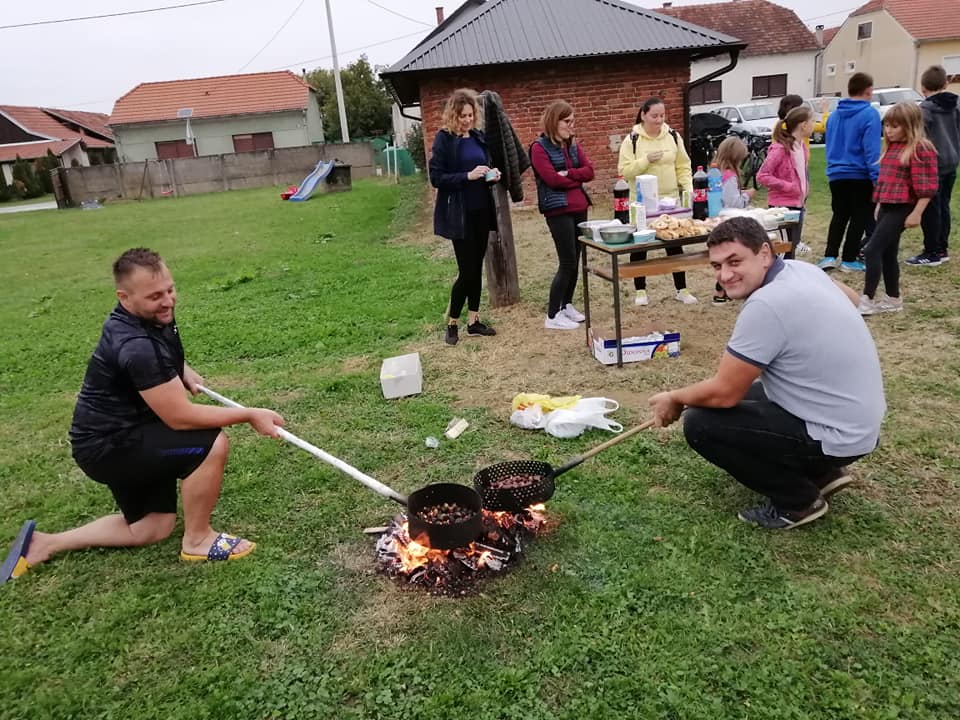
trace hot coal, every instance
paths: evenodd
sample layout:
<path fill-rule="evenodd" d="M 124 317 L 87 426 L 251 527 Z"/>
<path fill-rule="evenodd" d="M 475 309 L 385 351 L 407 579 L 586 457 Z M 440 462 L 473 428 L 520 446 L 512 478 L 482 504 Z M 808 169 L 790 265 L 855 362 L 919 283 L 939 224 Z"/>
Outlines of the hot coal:
<path fill-rule="evenodd" d="M 428 523 L 440 525 L 447 525 L 462 522 L 469 519 L 475 515 L 475 511 L 471 509 L 455 503 L 441 503 L 441 504 L 426 506 L 416 514 L 419 518 Z"/>

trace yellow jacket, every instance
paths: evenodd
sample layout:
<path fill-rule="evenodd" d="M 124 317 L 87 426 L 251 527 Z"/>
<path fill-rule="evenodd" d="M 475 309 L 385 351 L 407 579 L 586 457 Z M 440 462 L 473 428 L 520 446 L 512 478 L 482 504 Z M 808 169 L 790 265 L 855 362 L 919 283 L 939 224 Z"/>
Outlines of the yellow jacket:
<path fill-rule="evenodd" d="M 623 175 L 630 186 L 631 200 L 635 200 L 635 179 L 637 175 L 647 174 L 656 175 L 658 182 L 658 194 L 662 197 L 673 197 L 679 199 L 680 191 L 684 189 L 692 193 L 692 176 L 691 161 L 678 134 L 676 140 L 665 122 L 658 137 L 651 137 L 644 131 L 642 123 L 635 125 L 632 132 L 638 134 L 635 153 L 630 135 L 623 140 L 620 148 L 618 162 L 618 174 Z M 663 156 L 656 163 L 650 163 L 647 159 L 647 153 L 663 151 Z"/>

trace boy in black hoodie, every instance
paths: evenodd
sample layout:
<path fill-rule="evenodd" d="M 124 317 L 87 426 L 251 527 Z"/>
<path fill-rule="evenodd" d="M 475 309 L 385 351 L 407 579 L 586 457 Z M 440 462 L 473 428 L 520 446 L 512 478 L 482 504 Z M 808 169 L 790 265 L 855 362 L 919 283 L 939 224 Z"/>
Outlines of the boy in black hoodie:
<path fill-rule="evenodd" d="M 933 267 L 949 261 L 948 242 L 951 227 L 950 201 L 960 159 L 960 111 L 957 94 L 946 91 L 947 75 L 943 66 L 933 65 L 921 75 L 921 90 L 926 99 L 920 104 L 926 134 L 938 152 L 938 191 L 923 213 L 921 223 L 924 247 L 921 254 L 906 260 L 909 265 Z"/>

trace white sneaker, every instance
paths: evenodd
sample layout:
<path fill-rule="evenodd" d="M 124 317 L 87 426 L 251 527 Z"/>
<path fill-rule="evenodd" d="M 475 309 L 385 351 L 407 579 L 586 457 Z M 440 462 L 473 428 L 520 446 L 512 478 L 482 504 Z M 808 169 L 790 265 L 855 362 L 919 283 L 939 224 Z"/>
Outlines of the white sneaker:
<path fill-rule="evenodd" d="M 812 253 L 812 247 L 802 241 L 798 241 L 795 249 L 797 254 L 808 255 Z"/>
<path fill-rule="evenodd" d="M 577 323 L 585 322 L 585 316 L 576 309 L 573 305 L 568 303 L 560 312 L 567 318 Z"/>
<path fill-rule="evenodd" d="M 547 329 L 568 330 L 578 329 L 580 326 L 575 322 L 560 312 L 555 315 L 553 319 L 547 316 L 544 323 L 544 327 Z"/>
<path fill-rule="evenodd" d="M 861 295 L 857 310 L 862 315 L 871 315 L 882 311 L 879 308 L 879 303 L 865 295 Z"/>
<path fill-rule="evenodd" d="M 643 306 L 648 305 L 649 301 L 647 294 L 645 290 L 637 290 L 636 293 L 634 303 L 637 306 Z"/>
<path fill-rule="evenodd" d="M 898 312 L 903 310 L 903 302 L 902 297 L 895 299 L 885 295 L 882 299 L 874 303 L 877 312 Z"/>
<path fill-rule="evenodd" d="M 676 299 L 681 302 L 685 304 L 695 304 L 698 302 L 697 298 L 690 293 L 688 289 L 685 288 L 676 292 Z"/>

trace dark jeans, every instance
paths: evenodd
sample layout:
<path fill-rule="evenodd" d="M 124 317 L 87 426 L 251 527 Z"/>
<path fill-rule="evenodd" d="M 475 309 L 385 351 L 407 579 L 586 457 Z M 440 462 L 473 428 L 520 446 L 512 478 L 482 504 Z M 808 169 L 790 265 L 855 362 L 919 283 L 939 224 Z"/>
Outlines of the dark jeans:
<path fill-rule="evenodd" d="M 680 290 L 686 287 L 685 272 L 675 272 L 673 275 L 675 289 Z M 630 255 L 630 261 L 642 261 L 647 259 L 647 251 L 633 252 Z M 636 290 L 642 290 L 646 288 L 646 276 L 641 276 L 634 279 L 634 285 Z M 670 247 L 666 249 L 666 254 L 669 256 L 683 255 L 683 251 L 682 247 Z"/>
<path fill-rule="evenodd" d="M 956 179 L 956 171 L 938 177 L 938 191 L 936 195 L 930 202 L 922 215 L 921 224 L 923 235 L 924 254 L 947 254 L 949 236 L 951 228 L 950 205 L 952 192 Z"/>
<path fill-rule="evenodd" d="M 898 256 L 900 238 L 904 230 L 904 223 L 907 216 L 912 212 L 914 204 L 880 204 L 875 229 L 863 250 L 866 267 L 863 293 L 873 300 L 882 274 L 886 294 L 892 298 L 898 298 L 900 294 L 899 282 L 900 272 Z"/>
<path fill-rule="evenodd" d="M 459 319 L 464 303 L 467 302 L 468 310 L 475 312 L 479 310 L 482 287 L 482 273 L 485 253 L 487 248 L 489 233 L 489 209 L 475 211 L 468 211 L 466 215 L 465 236 L 462 240 L 452 240 L 458 267 L 458 275 L 452 287 L 449 314 L 450 319 Z"/>
<path fill-rule="evenodd" d="M 578 278 L 578 264 L 581 250 L 581 246 L 577 239 L 578 223 L 587 221 L 587 211 L 579 213 L 569 213 L 545 218 L 555 244 L 558 258 L 558 268 L 551 284 L 547 312 L 551 319 L 568 304 L 572 302 Z"/>
<path fill-rule="evenodd" d="M 767 399 L 760 383 L 756 381 L 741 402 L 733 408 L 721 409 L 691 407 L 685 410 L 683 417 L 684 434 L 690 447 L 707 460 L 726 471 L 743 485 L 770 498 L 781 510 L 801 510 L 807 508 L 819 495 L 819 487 L 816 480 L 834 469 L 851 463 L 860 457 L 832 457 L 824 454 L 820 443 L 809 436 L 803 421 Z"/>
<path fill-rule="evenodd" d="M 827 244 L 824 257 L 840 257 L 843 262 L 852 262 L 856 260 L 861 246 L 861 242 L 872 210 L 873 183 L 869 180 L 837 180 L 829 182 L 832 201 L 832 216 L 828 231 Z M 841 254 L 841 240 L 843 245 Z"/>

